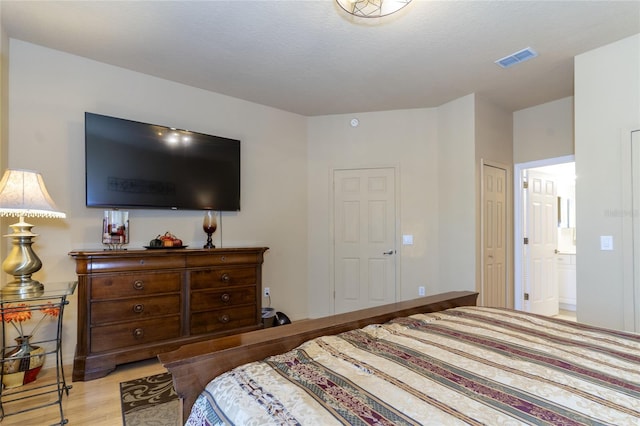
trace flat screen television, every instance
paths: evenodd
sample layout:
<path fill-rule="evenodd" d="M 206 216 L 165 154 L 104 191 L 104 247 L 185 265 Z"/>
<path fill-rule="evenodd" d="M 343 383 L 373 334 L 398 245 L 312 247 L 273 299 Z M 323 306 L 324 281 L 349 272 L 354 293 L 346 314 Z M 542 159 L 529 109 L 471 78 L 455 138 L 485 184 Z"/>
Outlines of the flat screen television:
<path fill-rule="evenodd" d="M 86 206 L 116 209 L 124 208 L 240 211 L 240 140 L 209 135 L 86 112 L 85 123 Z"/>

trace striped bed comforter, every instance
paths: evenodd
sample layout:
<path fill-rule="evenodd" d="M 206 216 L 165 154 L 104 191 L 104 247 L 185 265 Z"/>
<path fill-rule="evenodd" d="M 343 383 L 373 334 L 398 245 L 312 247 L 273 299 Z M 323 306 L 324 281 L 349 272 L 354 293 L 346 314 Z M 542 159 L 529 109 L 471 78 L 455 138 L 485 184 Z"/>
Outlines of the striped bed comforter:
<path fill-rule="evenodd" d="M 551 425 L 640 425 L 640 335 L 602 329 L 510 310 L 478 307 L 462 307 L 439 312 L 396 319 L 388 323 L 312 340 L 289 352 L 239 367 L 214 379 L 196 401 L 187 425 L 233 424 L 238 425 L 418 425 L 453 425 L 457 424 L 486 425 L 544 424 Z"/>

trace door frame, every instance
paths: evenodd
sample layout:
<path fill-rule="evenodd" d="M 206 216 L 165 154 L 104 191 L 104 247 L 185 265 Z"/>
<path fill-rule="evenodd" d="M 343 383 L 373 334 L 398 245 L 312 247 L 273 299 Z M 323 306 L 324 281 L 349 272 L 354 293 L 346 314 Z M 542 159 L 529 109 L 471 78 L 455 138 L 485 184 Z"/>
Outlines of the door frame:
<path fill-rule="evenodd" d="M 624 296 L 623 311 L 623 322 L 625 330 L 640 331 L 640 269 L 638 265 L 638 259 L 640 248 L 638 248 L 635 236 L 637 231 L 637 223 L 638 215 L 635 209 L 633 181 L 634 174 L 633 165 L 633 146 L 635 139 L 640 144 L 640 125 L 636 128 L 622 130 L 621 141 L 622 187 L 622 238 L 621 244 L 623 260 L 623 292 Z"/>
<path fill-rule="evenodd" d="M 524 284 L 523 267 L 524 257 L 522 248 L 523 244 L 524 234 L 523 177 L 523 171 L 527 169 L 566 163 L 571 162 L 575 162 L 575 155 L 568 155 L 559 157 L 551 158 L 523 163 L 514 164 L 514 184 L 513 188 L 514 204 L 514 237 L 513 241 L 514 273 L 514 284 L 513 301 L 515 310 L 524 310 L 525 305 L 523 296 L 524 292 Z"/>
<path fill-rule="evenodd" d="M 510 180 L 511 167 L 506 164 L 483 159 L 480 159 L 480 203 L 479 228 L 480 232 L 479 253 L 479 276 L 477 281 L 480 286 L 476 289 L 479 293 L 479 305 L 484 306 L 484 296 L 485 281 L 484 260 L 485 256 L 484 249 L 485 236 L 484 227 L 485 214 L 484 209 L 485 194 L 484 183 L 484 166 L 489 166 L 505 170 L 505 197 L 506 195 L 505 205 L 506 209 L 504 234 L 505 238 L 505 285 L 506 303 L 507 307 L 512 307 L 513 295 L 513 287 L 511 284 L 511 265 L 512 251 L 510 245 L 509 230 L 511 229 L 512 217 L 510 206 L 512 206 L 511 197 L 511 192 L 508 187 Z"/>
<path fill-rule="evenodd" d="M 398 164 L 393 165 L 358 166 L 348 167 L 333 167 L 329 169 L 329 174 L 328 178 L 329 182 L 329 224 L 328 228 L 329 248 L 329 283 L 331 306 L 331 313 L 335 315 L 335 227 L 334 213 L 335 205 L 335 181 L 334 177 L 336 171 L 374 169 L 392 169 L 394 177 L 394 189 L 395 239 L 394 243 L 395 249 L 395 302 L 402 300 L 400 277 L 401 263 L 401 239 L 400 232 L 401 228 L 399 195 L 400 193 L 400 169 Z"/>

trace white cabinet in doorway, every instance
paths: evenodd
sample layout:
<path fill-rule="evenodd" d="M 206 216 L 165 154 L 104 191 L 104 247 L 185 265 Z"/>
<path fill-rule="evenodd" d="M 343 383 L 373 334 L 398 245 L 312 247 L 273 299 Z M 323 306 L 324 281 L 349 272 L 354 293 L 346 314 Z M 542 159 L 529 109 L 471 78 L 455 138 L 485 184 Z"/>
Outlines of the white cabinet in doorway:
<path fill-rule="evenodd" d="M 558 281 L 559 301 L 560 309 L 564 310 L 575 311 L 576 309 L 576 254 L 569 254 L 559 253 L 556 257 Z"/>

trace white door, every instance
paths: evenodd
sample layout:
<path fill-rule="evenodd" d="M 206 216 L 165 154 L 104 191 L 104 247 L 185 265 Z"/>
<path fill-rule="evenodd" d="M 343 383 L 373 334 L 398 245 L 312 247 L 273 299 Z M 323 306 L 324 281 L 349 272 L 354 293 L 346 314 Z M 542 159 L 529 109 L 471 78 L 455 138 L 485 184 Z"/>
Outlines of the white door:
<path fill-rule="evenodd" d="M 376 169 L 334 170 L 334 312 L 339 313 L 395 302 L 396 298 L 395 271 L 396 267 L 395 226 L 395 172 L 393 168 Z"/>
<path fill-rule="evenodd" d="M 559 311 L 559 299 L 556 268 L 557 228 L 558 223 L 557 188 L 552 176 L 533 170 L 529 170 L 527 178 L 528 186 L 526 193 L 526 207 L 525 220 L 526 238 L 528 242 L 525 246 L 525 300 L 524 306 L 527 311 L 544 315 L 556 315 Z M 528 294 L 529 301 L 525 301 Z"/>
<path fill-rule="evenodd" d="M 483 277 L 481 296 L 481 302 L 482 306 L 507 307 L 507 296 L 508 298 L 506 275 L 507 271 L 506 266 L 506 189 L 507 173 L 505 169 L 484 165 L 483 170 Z"/>

